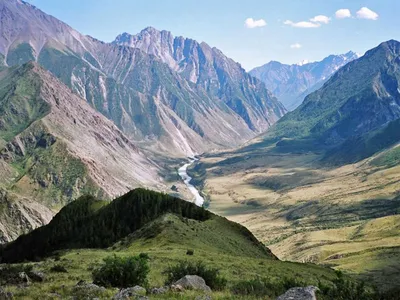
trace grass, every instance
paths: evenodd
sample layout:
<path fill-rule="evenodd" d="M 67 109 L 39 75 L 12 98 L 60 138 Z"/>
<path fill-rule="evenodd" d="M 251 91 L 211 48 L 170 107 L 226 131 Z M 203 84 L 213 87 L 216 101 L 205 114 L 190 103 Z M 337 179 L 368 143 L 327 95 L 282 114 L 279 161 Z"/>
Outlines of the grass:
<path fill-rule="evenodd" d="M 229 288 L 244 278 L 267 277 L 273 280 L 279 280 L 285 277 L 292 278 L 300 278 L 309 284 L 318 284 L 318 279 L 328 283 L 335 277 L 335 273 L 330 269 L 310 264 L 302 264 L 278 261 L 261 254 L 247 242 L 240 237 L 223 219 L 214 219 L 203 222 L 199 222 L 191 220 L 183 220 L 174 215 L 165 215 L 148 226 L 108 249 L 95 250 L 91 249 L 81 249 L 62 251 L 56 256 L 37 263 L 32 263 L 34 269 L 43 271 L 47 277 L 45 283 L 34 283 L 27 288 L 21 289 L 14 286 L 8 286 L 7 289 L 13 292 L 15 297 L 19 299 L 38 299 L 51 293 L 57 293 L 64 297 L 71 295 L 74 287 L 78 281 L 83 280 L 91 282 L 91 271 L 101 263 L 104 258 L 112 254 L 120 256 L 137 255 L 141 253 L 148 253 L 149 257 L 150 274 L 148 278 L 150 287 L 164 286 L 167 277 L 163 271 L 183 260 L 194 262 L 201 260 L 207 266 L 219 269 L 222 276 L 228 280 L 228 286 L 226 290 L 213 293 L 213 299 L 239 299 L 230 293 Z M 154 299 L 185 299 L 198 294 L 189 291 L 181 295 L 171 294 L 159 296 L 154 296 Z M 56 265 L 64 267 L 68 273 L 55 273 L 50 270 Z M 116 293 L 117 289 L 107 289 L 103 296 L 110 297 Z M 193 256 L 186 255 L 187 248 L 192 248 L 196 251 Z M 161 232 L 153 230 L 161 226 Z M 250 296 L 242 299 L 256 299 Z"/>

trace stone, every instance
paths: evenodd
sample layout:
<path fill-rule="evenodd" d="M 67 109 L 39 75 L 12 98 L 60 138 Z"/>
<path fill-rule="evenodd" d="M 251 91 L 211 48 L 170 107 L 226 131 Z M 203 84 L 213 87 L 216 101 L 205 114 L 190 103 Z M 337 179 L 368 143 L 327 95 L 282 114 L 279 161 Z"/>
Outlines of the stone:
<path fill-rule="evenodd" d="M 211 292 L 211 287 L 207 286 L 204 279 L 196 275 L 187 275 L 182 278 L 174 283 L 174 285 L 179 285 L 183 287 L 185 289 L 197 290 L 201 290 L 207 292 Z"/>
<path fill-rule="evenodd" d="M 152 288 L 150 291 L 150 294 L 158 295 L 167 293 L 169 291 L 169 287 L 165 286 L 167 287 Z"/>
<path fill-rule="evenodd" d="M 309 287 L 295 287 L 290 289 L 284 294 L 278 297 L 276 300 L 317 300 L 315 292 L 319 290 L 317 287 L 311 286 L 307 286 Z"/>
<path fill-rule="evenodd" d="M 184 292 L 185 290 L 181 285 L 177 284 L 172 284 L 174 285 L 171 285 L 170 289 L 172 290 L 170 291 L 177 292 Z"/>
<path fill-rule="evenodd" d="M 113 297 L 114 300 L 133 299 L 137 299 L 144 300 L 149 298 L 145 296 L 147 292 L 145 288 L 138 286 L 134 286 L 136 287 L 133 287 L 122 289 Z"/>

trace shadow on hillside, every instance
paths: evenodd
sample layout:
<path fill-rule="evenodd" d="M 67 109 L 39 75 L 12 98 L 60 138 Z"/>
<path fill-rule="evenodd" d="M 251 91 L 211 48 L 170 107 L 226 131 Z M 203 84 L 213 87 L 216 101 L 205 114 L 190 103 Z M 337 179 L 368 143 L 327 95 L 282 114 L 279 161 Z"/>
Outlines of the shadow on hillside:
<path fill-rule="evenodd" d="M 340 203 L 335 203 L 331 204 L 324 202 L 312 201 L 301 204 L 298 206 L 285 213 L 285 217 L 288 221 L 292 221 L 296 224 L 319 226 L 323 228 L 332 227 L 338 227 L 355 222 L 379 218 L 387 216 L 400 214 L 400 196 L 393 199 L 370 199 L 355 203 L 348 204 Z"/>

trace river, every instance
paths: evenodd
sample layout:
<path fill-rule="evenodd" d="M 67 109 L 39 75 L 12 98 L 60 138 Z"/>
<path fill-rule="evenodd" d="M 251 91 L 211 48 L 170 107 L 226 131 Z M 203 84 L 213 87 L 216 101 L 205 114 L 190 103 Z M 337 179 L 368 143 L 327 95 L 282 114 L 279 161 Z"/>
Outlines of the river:
<path fill-rule="evenodd" d="M 194 203 L 198 206 L 202 206 L 204 202 L 204 198 L 201 196 L 199 192 L 190 182 L 192 178 L 187 173 L 187 168 L 199 159 L 193 158 L 189 158 L 190 162 L 185 164 L 181 167 L 178 170 L 179 175 L 182 179 L 190 191 L 194 196 L 195 200 Z"/>

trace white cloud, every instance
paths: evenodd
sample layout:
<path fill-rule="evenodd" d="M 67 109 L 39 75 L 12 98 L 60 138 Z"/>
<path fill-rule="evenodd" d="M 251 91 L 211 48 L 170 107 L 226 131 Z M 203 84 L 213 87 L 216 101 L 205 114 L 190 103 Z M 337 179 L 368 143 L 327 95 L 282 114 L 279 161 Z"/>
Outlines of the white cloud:
<path fill-rule="evenodd" d="M 298 43 L 297 43 L 290 45 L 290 48 L 294 49 L 298 49 L 302 48 L 302 45 Z"/>
<path fill-rule="evenodd" d="M 315 18 L 310 19 L 311 22 L 316 23 L 321 23 L 328 24 L 330 22 L 330 18 L 326 16 L 322 15 L 318 15 L 318 16 L 313 17 Z"/>
<path fill-rule="evenodd" d="M 302 28 L 317 28 L 321 26 L 321 24 L 319 23 L 315 23 L 306 21 L 296 22 L 298 23 L 288 20 L 287 19 L 284 23 L 285 25 L 289 25 L 293 27 Z"/>
<path fill-rule="evenodd" d="M 352 16 L 351 11 L 348 9 L 339 9 L 335 14 L 336 18 L 340 19 L 349 18 Z"/>
<path fill-rule="evenodd" d="M 251 29 L 259 27 L 263 27 L 267 25 L 266 21 L 263 19 L 255 20 L 252 18 L 247 18 L 245 21 L 245 27 Z"/>
<path fill-rule="evenodd" d="M 363 19 L 376 20 L 379 18 L 379 15 L 375 12 L 366 7 L 362 7 L 357 13 L 357 18 Z"/>

